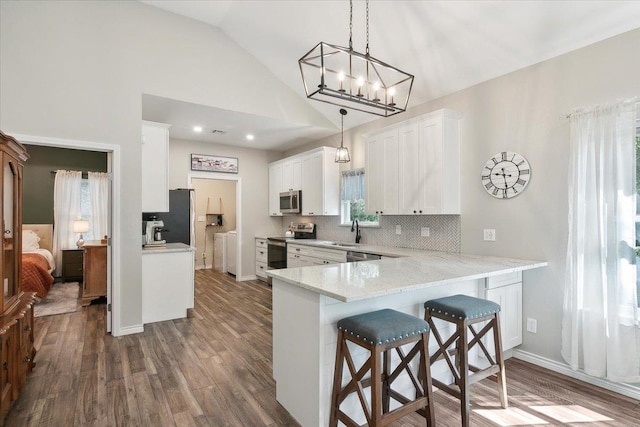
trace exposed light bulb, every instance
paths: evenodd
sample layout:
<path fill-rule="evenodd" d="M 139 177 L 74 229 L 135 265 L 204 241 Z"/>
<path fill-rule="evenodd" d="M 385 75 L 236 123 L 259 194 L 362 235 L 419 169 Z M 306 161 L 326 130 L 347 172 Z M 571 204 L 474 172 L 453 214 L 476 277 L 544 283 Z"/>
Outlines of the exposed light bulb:
<path fill-rule="evenodd" d="M 396 93 L 396 91 L 395 87 L 390 87 L 387 91 L 387 92 L 391 99 L 390 98 L 390 102 L 388 105 L 393 107 L 394 106 L 396 105 L 394 101 L 394 96 Z"/>
<path fill-rule="evenodd" d="M 361 89 L 364 83 L 364 81 L 363 77 L 358 77 L 357 81 L 358 91 L 357 95 L 358 97 L 362 97 L 363 95 L 361 91 Z"/>
<path fill-rule="evenodd" d="M 340 71 L 337 77 L 339 81 L 339 91 L 341 92 L 345 92 L 344 88 L 343 87 L 343 81 L 345 77 L 344 73 L 341 71 Z"/>
<path fill-rule="evenodd" d="M 380 82 L 375 82 L 373 85 L 374 94 L 374 98 L 373 101 L 375 102 L 379 102 L 380 100 L 378 97 L 378 91 L 380 88 Z"/>

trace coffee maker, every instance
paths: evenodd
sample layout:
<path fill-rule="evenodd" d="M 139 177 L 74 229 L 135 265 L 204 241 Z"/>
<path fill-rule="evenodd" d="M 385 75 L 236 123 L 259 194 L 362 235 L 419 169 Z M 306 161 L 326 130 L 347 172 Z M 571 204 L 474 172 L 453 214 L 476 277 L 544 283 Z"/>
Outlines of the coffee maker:
<path fill-rule="evenodd" d="M 163 220 L 149 220 L 144 222 L 144 230 L 145 232 L 143 242 L 143 246 L 162 246 L 166 245 L 166 241 L 162 239 L 161 231 L 164 226 Z"/>

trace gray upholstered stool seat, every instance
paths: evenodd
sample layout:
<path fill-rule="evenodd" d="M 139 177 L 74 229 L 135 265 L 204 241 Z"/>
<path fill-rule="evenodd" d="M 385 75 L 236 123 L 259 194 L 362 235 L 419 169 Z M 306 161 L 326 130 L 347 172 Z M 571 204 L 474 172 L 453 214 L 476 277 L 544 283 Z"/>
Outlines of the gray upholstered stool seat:
<path fill-rule="evenodd" d="M 352 418 L 358 414 L 347 414 L 341 410 L 341 403 L 353 393 L 357 394 L 368 426 L 384 426 L 397 421 L 400 417 L 416 412 L 425 417 L 429 427 L 435 427 L 435 421 L 428 347 L 430 326 L 425 320 L 390 309 L 383 309 L 376 311 L 347 317 L 338 322 L 338 335 L 329 427 L 336 427 L 339 421 L 348 426 L 361 425 Z M 369 357 L 359 368 L 355 366 L 354 357 L 349 347 L 348 342 L 370 351 Z M 408 397 L 393 388 L 394 380 L 408 376 L 413 386 L 411 392 L 412 397 Z M 350 378 L 346 383 L 342 376 L 346 360 Z M 391 399 L 395 400 L 401 405 L 391 410 Z M 411 363 L 416 356 L 419 360 L 417 368 Z M 370 400 L 365 394 L 366 388 L 370 388 Z M 397 357 L 392 357 L 391 351 L 397 352 Z M 402 347 L 406 345 L 411 345 L 410 350 Z M 392 370 L 392 362 L 398 365 Z"/>
<path fill-rule="evenodd" d="M 425 317 L 438 348 L 430 357 L 430 364 L 444 358 L 453 378 L 453 382 L 448 384 L 433 378 L 433 385 L 460 400 L 462 427 L 470 426 L 470 402 L 469 385 L 488 377 L 494 378 L 498 384 L 500 401 L 503 408 L 508 408 L 505 371 L 502 350 L 499 313 L 501 305 L 488 300 L 462 295 L 456 295 L 430 300 L 424 303 Z M 468 351 L 477 345 L 489 366 L 481 368 L 470 364 Z M 448 327 L 438 330 L 434 318 L 455 325 L 455 332 L 451 335 Z M 493 355 L 487 347 L 489 340 L 482 340 L 486 336 L 493 336 Z"/>
<path fill-rule="evenodd" d="M 371 344 L 379 345 L 395 341 L 428 332 L 429 326 L 425 320 L 403 313 L 389 309 L 383 309 L 377 311 L 356 315 L 342 319 L 337 324 L 338 329 L 344 332 Z"/>
<path fill-rule="evenodd" d="M 501 308 L 499 304 L 488 300 L 462 295 L 456 295 L 445 297 L 428 301 L 424 303 L 424 309 L 432 312 L 436 312 L 445 316 L 450 316 L 455 319 L 462 320 L 471 320 L 491 315 L 500 311 Z"/>

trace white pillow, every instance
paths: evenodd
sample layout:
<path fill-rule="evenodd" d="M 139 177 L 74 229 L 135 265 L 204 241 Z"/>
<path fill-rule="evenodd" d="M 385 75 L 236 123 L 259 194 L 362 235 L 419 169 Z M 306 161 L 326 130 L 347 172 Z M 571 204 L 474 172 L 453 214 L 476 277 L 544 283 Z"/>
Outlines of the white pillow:
<path fill-rule="evenodd" d="M 38 235 L 32 230 L 22 230 L 22 248 L 23 252 L 27 252 L 34 251 L 39 249 L 39 243 L 40 239 Z"/>

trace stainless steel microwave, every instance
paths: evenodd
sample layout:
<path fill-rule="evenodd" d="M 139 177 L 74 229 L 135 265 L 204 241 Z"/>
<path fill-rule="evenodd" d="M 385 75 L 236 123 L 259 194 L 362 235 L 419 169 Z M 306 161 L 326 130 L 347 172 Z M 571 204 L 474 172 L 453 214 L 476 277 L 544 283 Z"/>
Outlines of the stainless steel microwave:
<path fill-rule="evenodd" d="M 280 212 L 284 214 L 297 214 L 301 213 L 301 190 L 291 190 L 289 191 L 280 193 L 279 196 Z"/>

